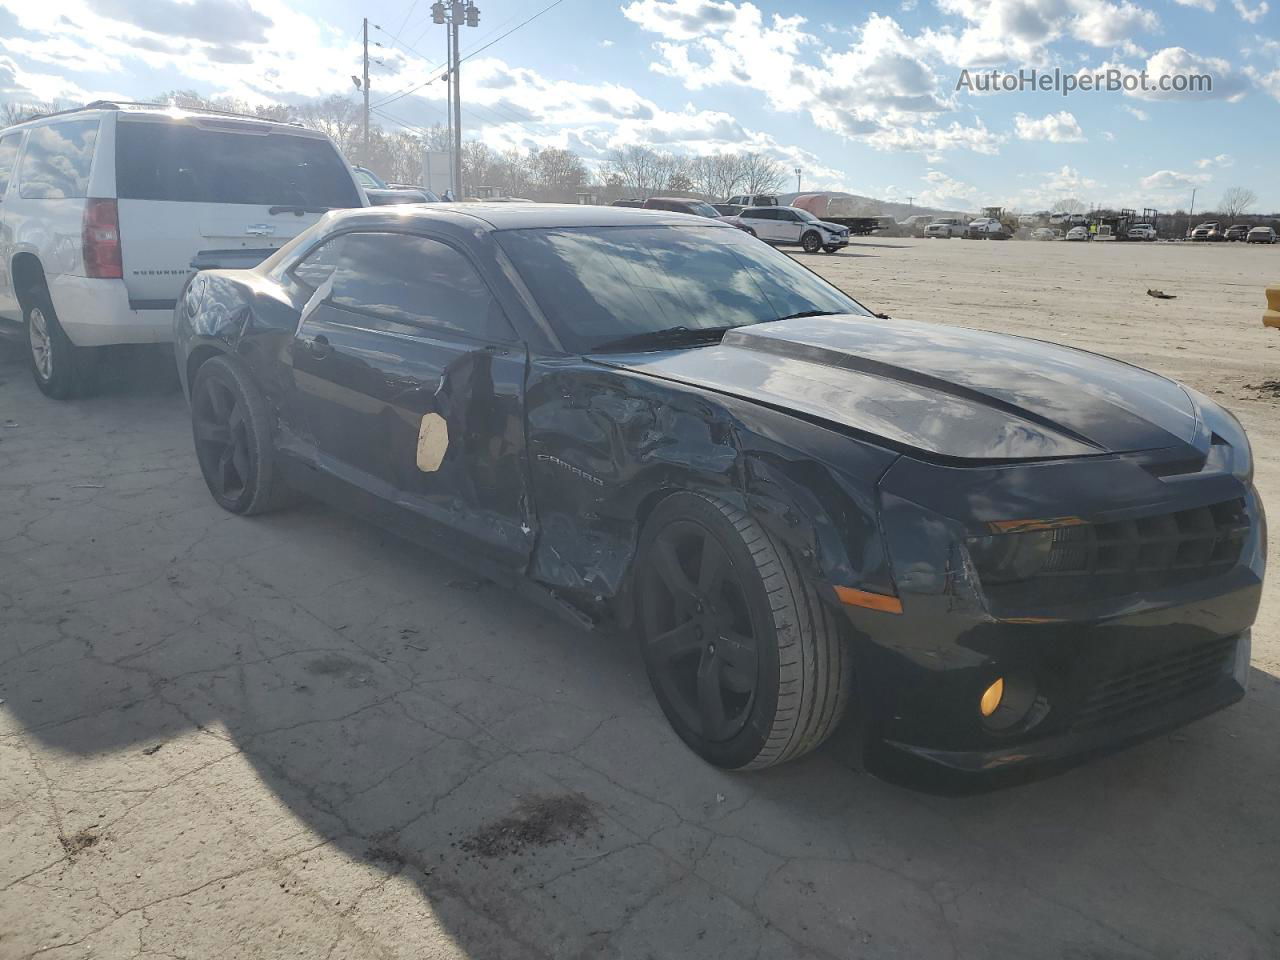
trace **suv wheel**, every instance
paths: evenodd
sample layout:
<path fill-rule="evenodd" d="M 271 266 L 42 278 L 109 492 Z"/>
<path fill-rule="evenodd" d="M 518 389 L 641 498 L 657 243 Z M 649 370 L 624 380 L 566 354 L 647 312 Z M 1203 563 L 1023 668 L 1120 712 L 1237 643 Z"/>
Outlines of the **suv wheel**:
<path fill-rule="evenodd" d="M 82 392 L 85 386 L 92 356 L 88 348 L 78 347 L 72 343 L 60 325 L 47 293 L 41 291 L 31 295 L 25 313 L 32 373 L 37 387 L 48 397 L 60 400 L 70 399 Z"/>
<path fill-rule="evenodd" d="M 804 234 L 801 239 L 801 246 L 806 253 L 813 254 L 818 252 L 822 246 L 822 239 L 816 231 L 811 231 Z"/>

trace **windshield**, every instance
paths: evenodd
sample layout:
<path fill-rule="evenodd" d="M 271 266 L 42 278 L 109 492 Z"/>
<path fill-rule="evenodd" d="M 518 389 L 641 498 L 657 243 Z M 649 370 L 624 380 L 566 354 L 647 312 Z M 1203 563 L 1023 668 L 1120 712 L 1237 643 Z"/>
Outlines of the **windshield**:
<path fill-rule="evenodd" d="M 342 158 L 330 140 L 273 130 L 267 134 L 208 129 L 181 122 L 122 121 L 117 125 L 116 164 L 118 197 L 124 199 L 196 202 L 222 204 L 287 205 L 334 208 L 358 207 L 363 205 Z"/>
<path fill-rule="evenodd" d="M 808 222 L 819 222 L 819 218 L 812 213 L 806 210 L 798 208 L 793 208 L 799 216 L 801 220 Z"/>
<path fill-rule="evenodd" d="M 369 171 L 363 168 L 354 168 L 355 173 L 362 186 L 367 189 L 371 188 L 376 189 L 384 189 L 386 185 L 382 183 Z"/>
<path fill-rule="evenodd" d="M 690 203 L 690 212 L 704 217 L 713 218 L 717 218 L 721 215 L 711 204 L 703 202 Z"/>
<path fill-rule="evenodd" d="M 498 239 L 568 351 L 587 352 L 604 343 L 677 326 L 692 330 L 748 325 L 808 311 L 871 315 L 859 304 L 792 259 L 739 230 L 707 226 L 642 226 L 518 230 L 498 232 Z"/>

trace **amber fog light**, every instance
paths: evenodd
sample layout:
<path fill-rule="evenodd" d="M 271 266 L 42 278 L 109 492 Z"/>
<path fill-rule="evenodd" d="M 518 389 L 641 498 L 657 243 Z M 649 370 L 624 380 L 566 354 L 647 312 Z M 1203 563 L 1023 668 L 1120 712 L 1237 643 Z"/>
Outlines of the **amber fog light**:
<path fill-rule="evenodd" d="M 1009 731 L 1024 724 L 1036 701 L 1036 687 L 1030 677 L 1019 672 L 998 677 L 984 689 L 979 699 L 978 706 L 984 728 L 994 732 Z"/>

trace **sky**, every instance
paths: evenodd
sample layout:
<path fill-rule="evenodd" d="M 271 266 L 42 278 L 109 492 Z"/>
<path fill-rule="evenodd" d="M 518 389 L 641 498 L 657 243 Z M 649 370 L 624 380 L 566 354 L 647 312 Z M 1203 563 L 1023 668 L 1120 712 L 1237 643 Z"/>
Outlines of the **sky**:
<path fill-rule="evenodd" d="M 1280 0 L 897 0 L 893 2 L 673 0 L 478 0 L 480 25 L 462 30 L 463 135 L 497 147 L 566 146 L 596 165 L 614 150 L 637 142 L 691 155 L 757 149 L 800 171 L 803 189 L 841 189 L 882 199 L 970 211 L 989 204 L 1038 211 L 1070 197 L 1092 205 L 1168 209 L 1210 209 L 1230 186 L 1257 192 L 1256 212 L 1280 210 Z M 444 122 L 445 28 L 432 24 L 428 0 L 244 0 L 0 0 L 0 100 L 74 102 L 105 97 L 144 99 L 177 87 L 247 100 L 298 103 L 335 93 L 357 97 L 351 77 L 361 71 L 361 17 L 370 18 L 374 118 L 385 127 L 419 129 Z M 988 92 L 956 86 L 963 74 L 1034 69 L 1076 75 L 1104 70 L 1213 76 L 1213 92 Z"/>

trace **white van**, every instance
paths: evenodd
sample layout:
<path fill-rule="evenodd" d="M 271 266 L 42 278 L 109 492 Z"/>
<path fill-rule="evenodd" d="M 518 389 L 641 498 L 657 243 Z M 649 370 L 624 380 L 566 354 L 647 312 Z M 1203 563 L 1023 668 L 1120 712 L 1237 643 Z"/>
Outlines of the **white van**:
<path fill-rule="evenodd" d="M 327 209 L 368 205 L 351 168 L 327 135 L 291 124 L 168 106 L 101 102 L 37 118 L 0 131 L 0 333 L 26 334 L 34 379 L 44 394 L 60 399 L 77 395 L 88 383 L 101 346 L 165 342 L 172 341 L 173 308 L 187 278 L 200 268 L 254 266 L 278 247 L 317 221 Z"/>

